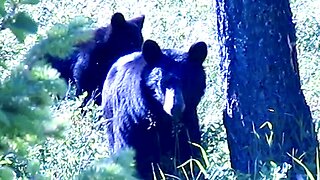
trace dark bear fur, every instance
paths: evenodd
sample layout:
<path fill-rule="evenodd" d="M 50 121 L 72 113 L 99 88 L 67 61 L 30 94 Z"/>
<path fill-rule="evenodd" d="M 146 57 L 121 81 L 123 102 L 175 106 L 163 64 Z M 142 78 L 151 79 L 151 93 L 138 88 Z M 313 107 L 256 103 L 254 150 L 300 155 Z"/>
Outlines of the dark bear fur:
<path fill-rule="evenodd" d="M 132 147 L 136 152 L 136 164 L 138 172 L 141 178 L 146 179 L 152 179 L 152 171 L 151 164 L 153 164 L 156 170 L 159 163 L 161 169 L 166 173 L 175 174 L 175 167 L 188 159 L 199 155 L 187 141 L 194 142 L 200 144 L 200 135 L 199 122 L 196 111 L 196 107 L 204 93 L 205 87 L 205 75 L 202 64 L 206 57 L 207 53 L 207 47 L 205 43 L 201 42 L 194 44 L 187 53 L 171 49 L 161 50 L 157 43 L 148 39 L 144 44 L 141 52 L 136 52 L 121 58 L 112 66 L 105 81 L 102 93 L 102 105 L 107 123 L 107 128 L 108 144 L 111 152 L 115 152 L 126 147 Z"/>
<path fill-rule="evenodd" d="M 95 96 L 95 100 L 98 105 L 101 101 L 101 90 L 108 71 L 113 63 L 120 57 L 133 52 L 141 50 L 143 39 L 141 31 L 144 23 L 144 16 L 139 17 L 126 21 L 124 17 L 121 13 L 116 13 L 112 16 L 110 25 L 94 30 L 94 38 L 86 43 L 78 45 L 77 50 L 66 60 L 61 61 L 56 58 L 48 58 L 54 68 L 55 68 L 61 73 L 61 77 L 67 81 L 70 80 L 76 83 L 77 93 L 78 96 L 87 90 L 89 97 L 84 101 L 88 101 L 91 97 Z"/>

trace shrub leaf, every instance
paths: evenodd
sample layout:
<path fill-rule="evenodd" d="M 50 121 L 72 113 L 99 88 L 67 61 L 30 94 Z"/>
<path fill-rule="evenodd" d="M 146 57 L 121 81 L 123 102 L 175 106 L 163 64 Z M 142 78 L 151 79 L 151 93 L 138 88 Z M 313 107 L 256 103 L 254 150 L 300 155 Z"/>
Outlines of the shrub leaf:
<path fill-rule="evenodd" d="M 10 24 L 12 25 L 11 26 L 17 29 L 20 29 L 28 33 L 36 33 L 38 28 L 38 27 L 37 23 L 26 13 L 24 12 L 20 12 L 16 14 L 14 18 L 14 22 Z"/>
<path fill-rule="evenodd" d="M 29 4 L 34 5 L 39 3 L 41 1 L 39 0 L 21 0 L 20 3 L 23 4 Z"/>
<path fill-rule="evenodd" d="M 3 6 L 2 8 L 0 4 L 0 17 L 2 17 L 6 16 L 7 12 L 5 10 Z"/>
<path fill-rule="evenodd" d="M 18 40 L 18 41 L 22 43 L 26 37 L 26 35 L 24 31 L 20 29 L 16 28 L 12 26 L 10 26 L 10 28 L 11 32 L 15 35 Z"/>

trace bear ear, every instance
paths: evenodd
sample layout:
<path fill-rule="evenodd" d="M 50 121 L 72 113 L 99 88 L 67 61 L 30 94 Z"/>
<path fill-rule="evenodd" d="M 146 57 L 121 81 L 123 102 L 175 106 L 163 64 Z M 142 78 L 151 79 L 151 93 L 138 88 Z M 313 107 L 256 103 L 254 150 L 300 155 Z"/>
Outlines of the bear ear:
<path fill-rule="evenodd" d="M 130 23 L 136 24 L 140 30 L 142 30 L 145 17 L 146 16 L 142 15 L 133 19 L 127 21 Z"/>
<path fill-rule="evenodd" d="M 204 61 L 207 55 L 207 46 L 205 42 L 200 42 L 193 44 L 190 48 L 188 52 L 188 60 L 192 62 L 198 62 L 202 64 Z"/>
<path fill-rule="evenodd" d="M 123 14 L 118 12 L 119 13 L 116 13 L 112 16 L 111 21 L 111 26 L 114 27 L 119 27 L 123 26 L 126 22 L 125 18 L 124 18 Z"/>
<path fill-rule="evenodd" d="M 151 40 L 146 40 L 143 45 L 142 50 L 142 54 L 145 60 L 149 65 L 153 65 L 158 62 L 163 54 L 162 53 L 161 49 L 157 43 L 155 41 Z"/>

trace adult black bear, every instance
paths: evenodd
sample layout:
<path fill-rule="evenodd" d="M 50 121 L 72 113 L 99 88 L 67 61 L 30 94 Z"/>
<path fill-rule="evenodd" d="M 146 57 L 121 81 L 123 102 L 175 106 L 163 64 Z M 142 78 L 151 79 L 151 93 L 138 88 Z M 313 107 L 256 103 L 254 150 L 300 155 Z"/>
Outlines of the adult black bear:
<path fill-rule="evenodd" d="M 49 63 L 61 73 L 61 77 L 67 81 L 70 80 L 76 83 L 77 90 L 76 94 L 79 95 L 86 91 L 88 92 L 89 96 L 85 101 L 85 102 L 95 95 L 95 103 L 100 104 L 101 100 L 100 94 L 102 89 L 103 83 L 106 77 L 108 71 L 113 63 L 122 56 L 136 51 L 140 51 L 143 41 L 143 37 L 141 32 L 144 21 L 144 16 L 139 17 L 129 20 L 125 20 L 124 16 L 120 13 L 116 13 L 112 16 L 110 25 L 93 30 L 94 35 L 92 40 L 82 44 L 79 44 L 76 51 L 67 59 L 62 61 L 53 57 L 49 58 Z"/>
<path fill-rule="evenodd" d="M 203 42 L 199 42 L 193 45 L 187 53 L 171 49 L 161 50 L 157 43 L 151 40 L 147 40 L 143 45 L 142 52 L 136 52 L 121 58 L 112 66 L 105 81 L 102 93 L 102 105 L 107 123 L 107 130 L 108 142 L 110 150 L 115 152 L 122 148 L 131 147 L 136 151 L 136 164 L 139 175 L 144 179 L 152 179 L 151 163 L 159 164 L 163 171 L 167 173 L 174 173 L 176 165 L 178 165 L 194 155 L 192 148 L 188 141 L 200 143 L 200 138 L 199 121 L 196 112 L 196 108 L 205 90 L 205 75 L 202 64 L 206 57 L 207 53 L 207 45 Z"/>

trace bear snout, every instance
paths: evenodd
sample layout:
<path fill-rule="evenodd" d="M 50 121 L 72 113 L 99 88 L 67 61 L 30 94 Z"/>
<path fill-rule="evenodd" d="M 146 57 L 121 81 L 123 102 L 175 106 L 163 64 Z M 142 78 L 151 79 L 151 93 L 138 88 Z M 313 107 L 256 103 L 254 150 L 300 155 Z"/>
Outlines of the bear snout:
<path fill-rule="evenodd" d="M 165 96 L 164 101 L 163 108 L 166 113 L 174 118 L 180 118 L 185 109 L 185 105 L 182 92 L 178 89 L 167 88 L 165 92 Z"/>

